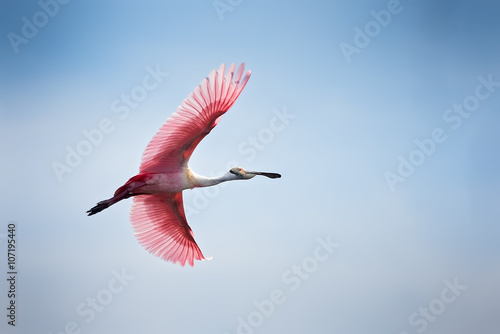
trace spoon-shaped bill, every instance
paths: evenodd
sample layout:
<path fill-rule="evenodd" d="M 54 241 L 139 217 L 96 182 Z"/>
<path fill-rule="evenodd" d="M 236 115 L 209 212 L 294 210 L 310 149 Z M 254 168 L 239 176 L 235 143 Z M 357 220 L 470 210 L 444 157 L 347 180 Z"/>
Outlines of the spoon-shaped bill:
<path fill-rule="evenodd" d="M 275 179 L 276 178 L 281 178 L 281 175 L 277 173 L 265 172 L 259 172 L 249 171 L 246 173 L 251 174 L 260 175 L 265 176 L 269 178 Z"/>

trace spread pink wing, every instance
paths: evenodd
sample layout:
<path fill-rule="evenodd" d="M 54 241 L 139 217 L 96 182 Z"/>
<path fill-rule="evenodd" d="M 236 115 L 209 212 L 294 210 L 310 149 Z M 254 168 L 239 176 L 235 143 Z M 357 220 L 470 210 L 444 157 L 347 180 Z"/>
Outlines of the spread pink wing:
<path fill-rule="evenodd" d="M 131 221 L 136 236 L 140 244 L 149 252 L 167 261 L 179 262 L 183 267 L 187 261 L 192 267 L 195 260 L 203 260 L 204 256 L 195 241 L 191 229 L 187 223 L 183 207 L 182 193 L 170 194 L 143 195 L 134 197 L 131 212 Z"/>
<path fill-rule="evenodd" d="M 234 103 L 249 79 L 251 72 L 247 71 L 242 80 L 245 64 L 241 64 L 235 74 L 235 63 L 230 66 L 228 72 L 224 77 L 225 67 L 224 63 L 218 70 L 212 71 L 177 109 L 177 110 L 163 125 L 147 146 L 142 158 L 140 173 L 157 173 L 177 171 L 186 166 L 192 153 L 198 144 L 216 125 L 221 117 Z M 178 262 L 183 266 L 187 261 L 192 267 L 195 260 L 205 259 L 194 239 L 192 231 L 187 222 L 183 207 L 182 193 L 174 193 L 135 196 L 131 212 L 131 222 L 136 235 L 141 245 L 151 253 L 167 261 Z"/>
<path fill-rule="evenodd" d="M 235 75 L 235 63 L 230 66 L 228 72 L 224 77 L 225 67 L 223 63 L 220 68 L 212 71 L 177 109 L 175 113 L 166 121 L 150 142 L 143 155 L 139 173 L 158 173 L 172 171 L 186 166 L 191 155 L 198 144 L 217 124 L 220 118 L 234 103 L 249 79 L 251 72 L 248 70 L 241 81 L 244 70 L 244 64 L 239 65 Z"/>

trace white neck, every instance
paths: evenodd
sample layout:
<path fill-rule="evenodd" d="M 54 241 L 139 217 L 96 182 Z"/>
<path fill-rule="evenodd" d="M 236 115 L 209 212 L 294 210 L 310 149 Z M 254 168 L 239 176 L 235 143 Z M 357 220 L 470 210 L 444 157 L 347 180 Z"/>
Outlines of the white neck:
<path fill-rule="evenodd" d="M 216 185 L 223 182 L 235 180 L 239 180 L 240 178 L 234 174 L 227 172 L 224 174 L 219 176 L 213 177 L 206 177 L 192 172 L 192 174 L 194 178 L 194 187 L 207 187 Z"/>

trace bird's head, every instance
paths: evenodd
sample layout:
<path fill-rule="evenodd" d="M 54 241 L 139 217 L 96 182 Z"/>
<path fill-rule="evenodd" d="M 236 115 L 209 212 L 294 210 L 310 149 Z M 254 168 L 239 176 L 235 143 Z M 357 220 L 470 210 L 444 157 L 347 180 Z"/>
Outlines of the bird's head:
<path fill-rule="evenodd" d="M 239 167 L 234 167 L 229 170 L 229 173 L 236 175 L 239 179 L 250 179 L 257 175 L 260 175 L 265 176 L 269 178 L 279 178 L 282 176 L 281 175 L 277 173 L 263 172 L 245 171 L 243 168 Z"/>

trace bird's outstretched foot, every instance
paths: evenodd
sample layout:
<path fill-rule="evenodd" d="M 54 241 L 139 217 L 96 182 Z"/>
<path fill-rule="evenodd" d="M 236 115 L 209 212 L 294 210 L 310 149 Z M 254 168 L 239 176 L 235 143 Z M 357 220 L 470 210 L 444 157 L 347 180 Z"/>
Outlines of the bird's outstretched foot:
<path fill-rule="evenodd" d="M 104 200 L 99 202 L 94 206 L 94 207 L 87 211 L 85 212 L 88 213 L 88 217 L 89 216 L 93 215 L 109 207 L 112 203 L 110 200 Z"/>

